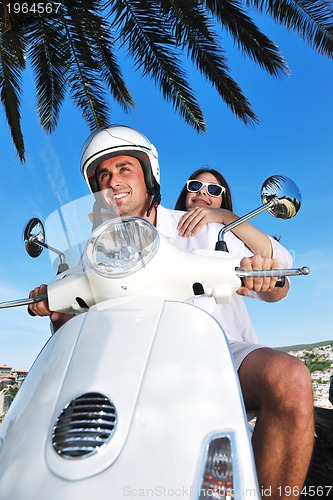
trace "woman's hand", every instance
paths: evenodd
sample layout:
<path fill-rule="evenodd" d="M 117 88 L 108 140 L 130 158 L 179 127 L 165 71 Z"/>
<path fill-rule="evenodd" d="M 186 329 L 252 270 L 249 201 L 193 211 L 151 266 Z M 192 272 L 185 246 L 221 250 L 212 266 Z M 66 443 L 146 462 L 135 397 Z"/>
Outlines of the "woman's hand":
<path fill-rule="evenodd" d="M 196 235 L 202 227 L 211 222 L 215 222 L 225 224 L 224 220 L 227 212 L 232 213 L 227 210 L 219 208 L 218 209 L 207 207 L 196 207 L 191 209 L 190 209 L 183 215 L 179 221 L 177 228 L 180 236 L 187 237 Z"/>

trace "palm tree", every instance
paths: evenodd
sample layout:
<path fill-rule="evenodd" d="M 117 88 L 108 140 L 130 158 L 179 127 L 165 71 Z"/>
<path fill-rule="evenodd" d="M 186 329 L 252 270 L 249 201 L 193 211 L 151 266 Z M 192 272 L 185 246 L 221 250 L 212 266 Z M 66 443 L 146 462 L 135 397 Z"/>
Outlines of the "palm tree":
<path fill-rule="evenodd" d="M 231 76 L 224 50 L 215 26 L 230 33 L 239 49 L 272 75 L 279 76 L 288 73 L 288 68 L 276 45 L 261 32 L 247 13 L 247 9 L 253 9 L 272 16 L 275 21 L 290 30 L 294 30 L 316 50 L 331 58 L 333 54 L 333 14 L 331 2 L 317 0 L 85 0 L 83 8 L 83 0 L 49 0 L 38 3 L 34 0 L 1 1 L 0 14 L 0 94 L 15 147 L 22 162 L 26 158 L 20 118 L 20 108 L 22 93 L 22 77 L 28 61 L 34 73 L 38 114 L 42 128 L 51 133 L 57 125 L 60 108 L 68 92 L 91 129 L 111 123 L 109 112 L 109 95 L 127 111 L 135 105 L 123 76 L 116 53 L 121 46 L 133 59 L 135 69 L 154 80 L 161 89 L 163 97 L 170 102 L 186 122 L 198 130 L 205 131 L 204 117 L 185 73 L 181 58 L 188 57 L 215 89 L 234 114 L 246 124 L 258 123 L 258 119 L 239 86 Z"/>

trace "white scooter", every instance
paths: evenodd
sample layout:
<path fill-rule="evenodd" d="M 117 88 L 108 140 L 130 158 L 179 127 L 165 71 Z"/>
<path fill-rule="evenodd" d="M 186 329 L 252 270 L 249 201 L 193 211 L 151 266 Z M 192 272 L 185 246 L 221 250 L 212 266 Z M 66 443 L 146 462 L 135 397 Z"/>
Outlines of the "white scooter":
<path fill-rule="evenodd" d="M 78 313 L 52 336 L 37 358 L 0 427 L 0 500 L 75 500 L 137 498 L 240 499 L 261 497 L 252 452 L 250 435 L 237 376 L 226 338 L 218 323 L 204 310 L 183 302 L 195 294 L 203 293 L 219 302 L 227 301 L 240 286 L 243 273 L 227 251 L 195 251 L 187 254 L 173 246 L 146 220 L 134 217 L 116 218 L 104 223 L 91 234 L 83 228 L 84 214 L 91 210 L 92 202 L 90 196 L 77 203 L 71 203 L 49 217 L 46 222 L 48 239 L 46 244 L 43 224 L 37 219 L 32 219 L 25 229 L 26 248 L 31 256 L 37 256 L 45 246 L 56 253 L 60 272 L 48 287 L 50 310 Z M 237 224 L 265 210 L 283 218 L 294 216 L 300 205 L 299 189 L 287 178 L 276 176 L 265 181 L 262 190 L 263 206 L 238 220 Z M 45 299 L 41 296 L 34 299 L 25 299 L 3 303 L 0 307 L 13 307 Z M 307 274 L 309 269 L 276 270 L 278 276 Z M 224 233 L 236 226 L 234 222 L 220 233 L 218 246 L 225 250 Z M 57 238 L 52 240 L 50 227 Z"/>

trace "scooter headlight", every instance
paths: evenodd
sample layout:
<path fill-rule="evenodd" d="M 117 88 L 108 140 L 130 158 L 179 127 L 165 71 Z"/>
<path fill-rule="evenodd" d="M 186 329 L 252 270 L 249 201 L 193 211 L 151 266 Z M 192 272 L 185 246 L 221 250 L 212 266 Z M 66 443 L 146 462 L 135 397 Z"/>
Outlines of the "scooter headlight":
<path fill-rule="evenodd" d="M 136 217 L 127 217 L 114 219 L 106 222 L 100 226 L 94 231 L 86 249 L 87 263 L 91 267 L 99 274 L 105 277 L 112 278 L 120 278 L 133 273 L 145 266 L 153 258 L 157 251 L 159 244 L 159 235 L 156 229 L 149 222 L 144 219 Z"/>

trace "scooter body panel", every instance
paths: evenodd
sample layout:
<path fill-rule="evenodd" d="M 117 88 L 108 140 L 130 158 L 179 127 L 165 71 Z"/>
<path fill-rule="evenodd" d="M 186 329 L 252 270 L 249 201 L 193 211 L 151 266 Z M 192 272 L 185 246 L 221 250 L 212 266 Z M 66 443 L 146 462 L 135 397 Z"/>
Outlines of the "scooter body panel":
<path fill-rule="evenodd" d="M 86 313 L 78 316 L 63 326 L 50 340 L 37 359 L 0 428 L 0 500 L 44 500 L 46 495 L 50 499 L 72 500 L 73 498 L 118 500 L 122 498 L 172 496 L 195 499 L 198 495 L 207 443 L 212 436 L 230 433 L 235 443 L 234 457 L 235 487 L 241 493 L 234 498 L 241 498 L 245 487 L 252 491 L 251 497 L 259 497 L 251 448 L 237 375 L 234 368 L 227 341 L 217 322 L 203 310 L 187 304 L 147 297 L 109 300 L 93 307 Z M 105 395 L 113 402 L 117 411 L 117 424 L 113 436 L 95 455 L 78 459 L 66 459 L 57 454 L 52 445 L 53 428 L 61 412 L 73 399 L 90 392 L 97 392 Z"/>

